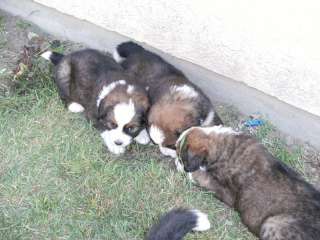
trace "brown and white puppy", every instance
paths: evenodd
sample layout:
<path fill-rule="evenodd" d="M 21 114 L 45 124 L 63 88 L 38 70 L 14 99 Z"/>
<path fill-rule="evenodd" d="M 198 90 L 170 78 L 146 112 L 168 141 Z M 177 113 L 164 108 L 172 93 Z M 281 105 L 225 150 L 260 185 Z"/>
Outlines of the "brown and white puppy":
<path fill-rule="evenodd" d="M 242 221 L 259 239 L 266 240 L 320 240 L 320 193 L 293 170 L 271 155 L 264 146 L 251 136 L 235 132 L 231 129 L 219 126 L 205 128 L 197 127 L 190 128 L 182 134 L 177 143 L 178 155 L 182 161 L 185 171 L 189 172 L 199 185 L 215 192 L 217 198 L 239 211 Z"/>
<path fill-rule="evenodd" d="M 86 117 L 100 132 L 105 144 L 112 153 L 117 154 L 123 153 L 133 139 L 142 144 L 147 144 L 149 141 L 149 137 L 145 128 L 146 116 L 149 106 L 149 102 L 146 90 L 130 79 L 130 77 L 123 72 L 122 67 L 115 62 L 112 58 L 93 49 L 85 49 L 65 55 L 48 51 L 42 54 L 43 57 L 51 61 L 55 66 L 55 82 L 58 87 L 60 97 L 71 112 L 85 112 Z"/>
<path fill-rule="evenodd" d="M 210 101 L 199 88 L 190 82 L 183 73 L 157 55 L 132 42 L 126 42 L 119 45 L 114 53 L 114 59 L 122 65 L 126 72 L 133 76 L 148 90 L 151 106 L 148 116 L 148 129 L 150 136 L 154 143 L 158 144 L 162 153 L 167 156 L 176 157 L 175 145 L 176 141 L 181 133 L 192 126 L 203 126 L 218 125 L 222 124 L 220 119 Z"/>

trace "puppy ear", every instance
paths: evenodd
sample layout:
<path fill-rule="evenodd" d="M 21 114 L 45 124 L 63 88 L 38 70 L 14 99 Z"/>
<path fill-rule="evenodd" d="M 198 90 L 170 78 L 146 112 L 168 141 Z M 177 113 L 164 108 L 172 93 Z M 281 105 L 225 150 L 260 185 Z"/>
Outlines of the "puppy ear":
<path fill-rule="evenodd" d="M 105 106 L 104 101 L 102 100 L 97 110 L 97 120 L 99 120 L 104 119 L 111 110 L 113 108 L 110 106 Z"/>

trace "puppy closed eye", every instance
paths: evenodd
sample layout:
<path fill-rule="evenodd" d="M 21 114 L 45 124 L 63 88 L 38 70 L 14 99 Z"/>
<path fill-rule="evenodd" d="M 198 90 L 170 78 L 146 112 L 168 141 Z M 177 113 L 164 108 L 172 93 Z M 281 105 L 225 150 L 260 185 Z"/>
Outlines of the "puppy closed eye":
<path fill-rule="evenodd" d="M 127 126 L 125 129 L 127 132 L 132 134 L 133 133 L 137 132 L 139 129 L 139 127 L 137 126 Z"/>
<path fill-rule="evenodd" d="M 110 129 L 114 129 L 117 128 L 118 125 L 116 123 L 109 121 L 105 123 L 106 127 Z"/>

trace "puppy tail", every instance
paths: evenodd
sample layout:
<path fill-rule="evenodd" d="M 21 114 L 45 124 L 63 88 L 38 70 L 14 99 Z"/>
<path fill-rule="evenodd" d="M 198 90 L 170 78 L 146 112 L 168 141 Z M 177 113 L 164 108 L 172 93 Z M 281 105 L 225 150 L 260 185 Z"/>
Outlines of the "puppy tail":
<path fill-rule="evenodd" d="M 169 212 L 160 218 L 159 222 L 152 227 L 147 236 L 145 240 L 168 240 L 166 239 L 175 240 L 181 240 L 185 235 L 191 231 L 207 231 L 210 227 L 210 223 L 206 214 L 200 211 L 195 209 L 191 210 L 185 209 L 174 209 Z"/>
<path fill-rule="evenodd" d="M 121 63 L 126 58 L 132 54 L 138 53 L 144 51 L 144 48 L 141 46 L 131 41 L 127 41 L 129 42 L 126 42 L 119 44 L 113 54 L 113 57 L 116 62 Z"/>
<path fill-rule="evenodd" d="M 42 52 L 41 57 L 42 57 L 50 61 L 55 65 L 56 65 L 61 61 L 64 56 L 64 55 L 59 53 L 50 51 L 47 51 L 43 53 Z"/>

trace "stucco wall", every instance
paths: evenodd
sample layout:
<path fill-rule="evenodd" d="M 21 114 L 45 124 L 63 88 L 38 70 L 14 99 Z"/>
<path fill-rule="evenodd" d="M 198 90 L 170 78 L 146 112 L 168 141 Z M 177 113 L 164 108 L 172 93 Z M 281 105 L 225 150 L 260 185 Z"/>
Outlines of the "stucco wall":
<path fill-rule="evenodd" d="M 320 16 L 319 12 L 320 4 L 318 0 L 299 1 L 293 0 L 266 0 L 262 1 L 252 0 L 199 0 L 195 1 L 187 0 L 159 0 L 155 1 L 145 0 L 92 0 L 88 1 L 70 0 L 35 0 L 35 1 L 81 19 L 87 20 L 98 25 L 130 37 L 138 41 L 145 42 L 154 47 L 178 57 L 192 62 L 258 89 L 283 101 L 314 114 L 320 116 L 320 83 Z"/>

